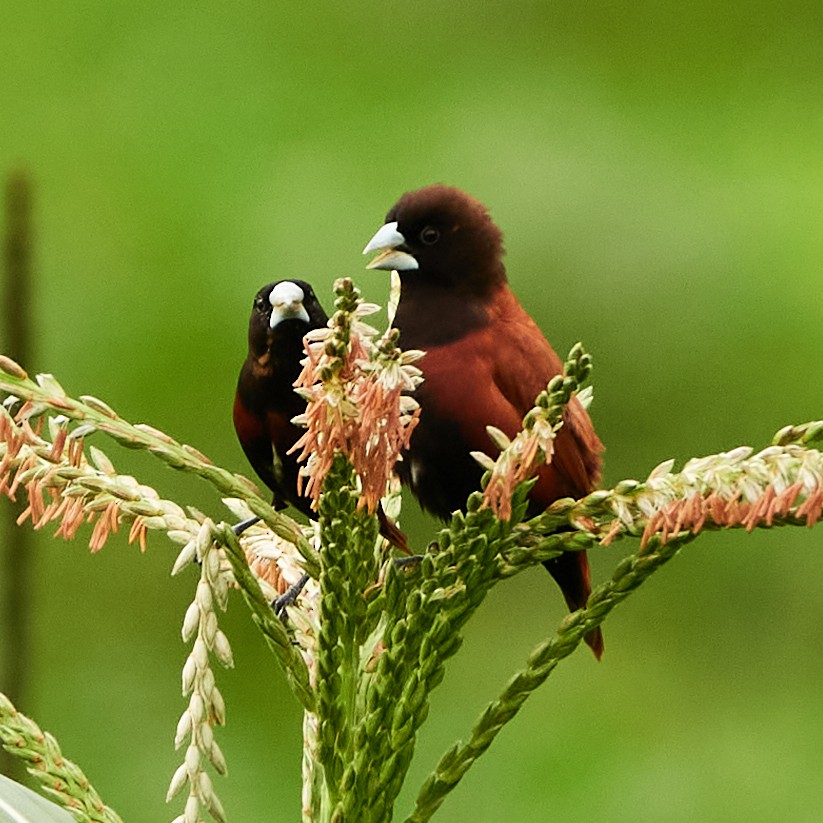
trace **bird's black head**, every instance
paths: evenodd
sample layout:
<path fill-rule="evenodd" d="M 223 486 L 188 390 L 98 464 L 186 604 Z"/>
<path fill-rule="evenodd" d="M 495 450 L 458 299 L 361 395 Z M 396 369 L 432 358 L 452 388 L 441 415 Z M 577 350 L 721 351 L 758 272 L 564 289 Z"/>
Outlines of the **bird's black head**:
<path fill-rule="evenodd" d="M 433 285 L 473 294 L 485 295 L 506 280 L 502 258 L 504 253 L 502 235 L 483 204 L 458 189 L 438 184 L 404 194 L 388 213 L 385 222 L 365 248 L 364 253 L 379 252 L 367 268 L 398 270 L 405 285 L 417 280 L 424 280 Z"/>
<path fill-rule="evenodd" d="M 303 336 L 310 330 L 324 326 L 328 319 L 311 286 L 303 280 L 283 280 L 268 284 L 259 290 L 254 299 L 249 325 L 249 351 L 258 356 L 262 355 L 281 339 L 286 338 L 302 341 Z"/>

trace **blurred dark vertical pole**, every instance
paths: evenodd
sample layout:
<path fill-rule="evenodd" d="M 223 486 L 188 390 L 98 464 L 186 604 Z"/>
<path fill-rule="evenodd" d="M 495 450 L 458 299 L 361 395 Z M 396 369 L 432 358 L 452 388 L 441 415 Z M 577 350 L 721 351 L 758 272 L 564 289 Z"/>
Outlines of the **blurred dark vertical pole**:
<path fill-rule="evenodd" d="M 16 527 L 16 508 L 6 503 L 1 510 L 3 539 L 0 548 L 0 688 L 23 712 L 29 665 L 31 594 L 32 544 L 30 528 Z M 19 169 L 8 174 L 5 189 L 4 273 L 2 317 L 4 327 L 3 352 L 26 367 L 30 361 L 30 311 L 32 264 L 32 188 L 29 174 Z M 19 780 L 24 773 L 19 762 L 0 750 L 0 771 Z"/>

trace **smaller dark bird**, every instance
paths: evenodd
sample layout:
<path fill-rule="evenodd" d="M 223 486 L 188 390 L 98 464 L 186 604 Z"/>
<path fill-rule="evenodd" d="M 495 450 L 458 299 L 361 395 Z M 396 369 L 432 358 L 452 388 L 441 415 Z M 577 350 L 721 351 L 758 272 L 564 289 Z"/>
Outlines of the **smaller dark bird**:
<path fill-rule="evenodd" d="M 309 517 L 317 517 L 310 507 L 309 499 L 297 493 L 299 467 L 295 455 L 287 453 L 301 435 L 303 430 L 290 421 L 305 411 L 306 401 L 295 392 L 294 383 L 301 370 L 301 360 L 304 356 L 303 338 L 309 331 L 326 326 L 328 317 L 308 283 L 300 280 L 284 280 L 264 286 L 255 296 L 249 324 L 249 351 L 239 376 L 233 411 L 234 426 L 243 451 L 257 474 L 273 493 L 273 506 L 280 510 L 290 504 Z"/>
<path fill-rule="evenodd" d="M 309 498 L 297 493 L 299 466 L 296 454 L 288 452 L 304 432 L 291 420 L 306 411 L 306 402 L 294 389 L 304 355 L 303 338 L 309 331 L 327 326 L 328 317 L 309 284 L 301 280 L 282 280 L 263 287 L 255 296 L 249 323 L 249 350 L 238 380 L 233 411 L 234 426 L 243 451 L 259 477 L 273 493 L 273 506 L 279 510 L 291 505 L 311 519 L 317 519 L 317 513 L 311 509 Z M 381 505 L 377 512 L 381 533 L 391 544 L 405 553 L 409 553 L 406 537 L 386 516 Z"/>

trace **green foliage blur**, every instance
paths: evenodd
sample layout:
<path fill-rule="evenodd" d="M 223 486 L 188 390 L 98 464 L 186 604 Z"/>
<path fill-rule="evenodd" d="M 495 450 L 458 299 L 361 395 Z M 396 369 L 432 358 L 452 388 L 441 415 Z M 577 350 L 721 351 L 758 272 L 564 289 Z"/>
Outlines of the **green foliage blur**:
<path fill-rule="evenodd" d="M 506 236 L 511 284 L 562 356 L 578 338 L 595 357 L 593 419 L 608 448 L 605 483 L 644 475 L 660 461 L 767 442 L 779 426 L 821 417 L 823 186 L 821 94 L 823 13 L 814 3 L 617 2 L 311 3 L 136 2 L 30 3 L 8 0 L 0 29 L 0 173 L 23 166 L 36 183 L 36 352 L 27 369 L 53 372 L 70 392 L 99 395 L 130 420 L 150 422 L 232 469 L 248 472 L 229 420 L 253 294 L 264 283 L 289 276 L 310 280 L 328 309 L 333 279 L 353 275 L 370 299 L 386 302 L 387 277 L 365 270 L 361 250 L 400 193 L 438 180 L 461 187 L 487 203 Z M 605 623 L 606 655 L 599 665 L 581 648 L 527 705 L 439 812 L 442 821 L 819 821 L 823 759 L 823 610 L 821 530 L 704 534 Z M 181 805 L 164 806 L 164 791 L 180 756 L 172 747 L 185 654 L 178 630 L 195 585 L 193 574 L 169 578 L 175 547 L 154 535 L 144 556 L 119 537 L 97 555 L 44 534 L 36 542 L 35 585 L 30 592 L 35 647 L 24 710 L 53 732 L 111 805 L 128 821 L 171 820 Z M 295 820 L 300 812 L 301 715 L 237 597 L 225 618 L 237 665 L 218 681 L 228 704 L 228 728 L 218 737 L 229 761 L 229 779 L 215 779 L 231 820 Z M 418 783 L 565 612 L 550 578 L 537 570 L 499 587 L 468 629 L 466 642 L 437 693 L 397 815 L 408 813 Z M 178 501 L 226 517 L 217 497 L 202 484 L 96 438 L 118 465 Z M 431 536 L 435 525 L 408 502 L 404 521 L 418 546 Z M 605 578 L 629 545 L 617 544 L 593 558 L 594 578 Z"/>

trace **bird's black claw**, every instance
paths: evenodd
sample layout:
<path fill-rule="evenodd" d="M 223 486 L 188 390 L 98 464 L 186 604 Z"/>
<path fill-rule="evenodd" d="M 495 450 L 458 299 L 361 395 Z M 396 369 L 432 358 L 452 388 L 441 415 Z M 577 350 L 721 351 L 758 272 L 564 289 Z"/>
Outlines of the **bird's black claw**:
<path fill-rule="evenodd" d="M 286 592 L 274 601 L 272 605 L 276 615 L 285 623 L 287 618 L 286 607 L 294 605 L 299 595 L 302 591 L 309 579 L 309 574 L 304 574 L 294 585 L 290 586 Z"/>
<path fill-rule="evenodd" d="M 412 555 L 394 559 L 395 568 L 402 570 L 419 566 L 423 559 L 422 555 Z"/>
<path fill-rule="evenodd" d="M 241 521 L 233 526 L 232 530 L 238 537 L 247 529 L 256 523 L 259 522 L 260 518 L 255 516 L 242 521 Z"/>

